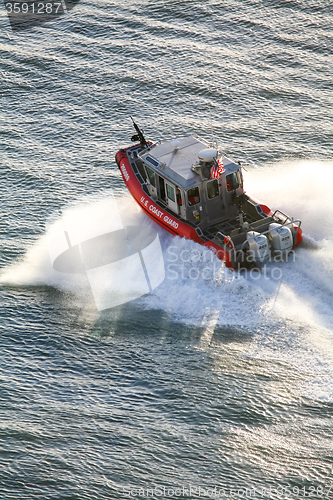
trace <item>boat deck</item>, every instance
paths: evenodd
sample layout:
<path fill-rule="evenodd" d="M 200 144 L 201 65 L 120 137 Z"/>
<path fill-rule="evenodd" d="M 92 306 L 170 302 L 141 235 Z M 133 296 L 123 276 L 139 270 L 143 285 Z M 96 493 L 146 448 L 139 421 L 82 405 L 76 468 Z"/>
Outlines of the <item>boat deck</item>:
<path fill-rule="evenodd" d="M 226 235 L 233 237 L 239 234 L 240 228 L 240 222 L 238 218 L 237 218 L 230 220 L 231 219 L 226 219 L 219 222 L 206 228 L 202 231 L 205 237 L 206 237 L 210 240 L 214 238 L 216 234 L 220 232 Z M 251 225 L 258 221 L 249 214 L 244 214 L 244 221 L 248 222 Z"/>

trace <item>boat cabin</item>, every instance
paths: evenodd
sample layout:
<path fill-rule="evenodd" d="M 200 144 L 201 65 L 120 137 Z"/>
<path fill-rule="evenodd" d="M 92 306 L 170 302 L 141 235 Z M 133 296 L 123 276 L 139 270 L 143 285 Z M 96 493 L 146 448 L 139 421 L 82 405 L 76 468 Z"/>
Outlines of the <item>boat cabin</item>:
<path fill-rule="evenodd" d="M 278 210 L 273 213 L 268 207 L 245 195 L 241 166 L 223 155 L 217 148 L 211 147 L 203 140 L 192 136 L 155 144 L 146 141 L 141 130 L 132 119 L 136 132 L 131 138 L 135 145 L 117 152 L 116 160 L 125 181 L 132 195 L 150 217 L 163 227 L 173 234 L 178 234 L 209 247 L 230 267 L 256 266 L 261 267 L 269 258 L 271 252 L 287 256 L 292 249 L 302 241 L 301 220 L 295 220 Z M 156 201 L 148 206 L 148 195 Z M 170 217 L 164 214 L 164 210 L 174 216 Z M 157 210 L 156 204 L 162 209 Z M 135 180 L 130 172 L 136 176 Z"/>
<path fill-rule="evenodd" d="M 191 136 L 172 141 L 168 141 L 154 146 L 150 149 L 142 151 L 138 156 L 141 161 L 150 194 L 155 200 L 183 219 L 198 225 L 203 229 L 224 219 L 235 219 L 238 213 L 238 209 L 234 202 L 236 198 L 244 193 L 241 166 L 225 157 L 215 149 L 209 148 L 207 144 L 201 140 Z"/>

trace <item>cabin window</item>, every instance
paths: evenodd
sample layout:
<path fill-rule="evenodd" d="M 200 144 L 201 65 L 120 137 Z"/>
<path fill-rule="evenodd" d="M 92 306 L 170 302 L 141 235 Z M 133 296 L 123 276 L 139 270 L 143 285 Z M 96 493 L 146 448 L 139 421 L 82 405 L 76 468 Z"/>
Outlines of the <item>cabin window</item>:
<path fill-rule="evenodd" d="M 170 200 L 174 202 L 175 202 L 175 191 L 173 187 L 168 184 L 166 184 L 167 188 L 167 195 Z"/>
<path fill-rule="evenodd" d="M 159 166 L 159 162 L 154 158 L 150 156 L 147 155 L 145 159 L 151 164 L 155 167 L 158 167 Z"/>
<path fill-rule="evenodd" d="M 237 173 L 238 178 L 240 187 L 243 187 L 243 176 L 241 170 L 238 170 Z"/>
<path fill-rule="evenodd" d="M 216 179 L 209 181 L 206 185 L 208 198 L 210 199 L 214 198 L 219 195 L 219 190 L 218 181 Z"/>
<path fill-rule="evenodd" d="M 159 193 L 160 199 L 164 202 L 168 201 L 166 199 L 165 182 L 163 177 L 159 176 L 158 175 L 159 187 Z"/>
<path fill-rule="evenodd" d="M 197 187 L 193 188 L 192 188 L 187 191 L 188 202 L 189 206 L 196 205 L 194 204 L 200 203 L 200 199 L 199 188 Z"/>
<path fill-rule="evenodd" d="M 155 179 L 155 173 L 151 168 L 146 165 L 145 166 L 145 167 L 150 184 L 154 187 L 156 186 Z"/>
<path fill-rule="evenodd" d="M 230 191 L 236 190 L 241 184 L 241 180 L 238 176 L 238 171 L 236 171 L 226 176 L 226 178 L 227 190 Z"/>

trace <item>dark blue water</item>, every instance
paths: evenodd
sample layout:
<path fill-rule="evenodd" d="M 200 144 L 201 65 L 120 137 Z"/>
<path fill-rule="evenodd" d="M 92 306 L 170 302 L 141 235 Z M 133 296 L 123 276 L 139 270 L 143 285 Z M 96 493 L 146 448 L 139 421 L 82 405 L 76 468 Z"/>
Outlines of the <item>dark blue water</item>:
<path fill-rule="evenodd" d="M 1 268 L 0 351 L 0 500 L 37 499 L 206 498 L 332 498 L 333 332 L 333 219 L 332 188 L 333 10 L 327 0 L 218 1 L 90 2 L 82 0 L 67 16 L 25 32 L 12 33 L 5 12 L 1 9 L 1 174 L 0 261 Z M 288 263 L 279 264 L 275 275 L 237 276 L 212 258 L 207 276 L 203 252 L 196 244 L 159 232 L 166 268 L 166 280 L 150 294 L 111 310 L 97 311 L 91 290 L 82 276 L 66 276 L 52 269 L 46 242 L 51 227 L 67 213 L 82 213 L 81 229 L 99 221 L 86 219 L 84 207 L 98 208 L 103 217 L 103 203 L 113 191 L 121 215 L 137 225 L 150 223 L 128 195 L 113 158 L 117 150 L 128 144 L 133 131 L 129 115 L 133 115 L 149 137 L 156 140 L 191 134 L 218 140 L 228 154 L 247 163 L 246 190 L 273 208 L 279 208 L 302 220 L 305 242 Z M 179 257 L 176 267 L 171 267 L 170 247 Z"/>

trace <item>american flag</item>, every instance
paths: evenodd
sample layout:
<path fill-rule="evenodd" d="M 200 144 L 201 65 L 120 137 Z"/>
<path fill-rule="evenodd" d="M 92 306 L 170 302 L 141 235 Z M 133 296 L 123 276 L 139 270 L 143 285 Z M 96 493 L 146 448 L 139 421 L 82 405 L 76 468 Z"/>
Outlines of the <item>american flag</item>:
<path fill-rule="evenodd" d="M 225 171 L 222 158 L 217 159 L 219 160 L 215 160 L 215 164 L 211 167 L 210 174 L 210 179 L 218 179 L 223 172 Z"/>

